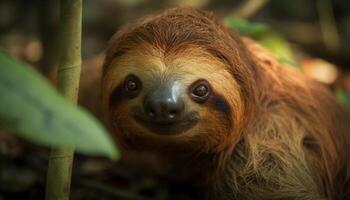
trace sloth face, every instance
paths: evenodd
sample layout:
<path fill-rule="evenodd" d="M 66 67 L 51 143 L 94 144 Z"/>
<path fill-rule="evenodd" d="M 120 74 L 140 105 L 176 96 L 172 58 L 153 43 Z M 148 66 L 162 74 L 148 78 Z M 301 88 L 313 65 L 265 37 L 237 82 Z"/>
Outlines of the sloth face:
<path fill-rule="evenodd" d="M 189 95 L 195 102 L 204 103 L 209 97 L 211 92 L 209 83 L 205 80 L 199 80 L 195 82 L 187 88 L 181 81 L 171 78 L 168 74 L 160 75 L 150 75 L 154 77 L 152 81 L 143 78 L 144 81 L 141 81 L 136 75 L 130 74 L 125 79 L 123 85 L 123 91 L 130 99 L 135 98 L 142 92 L 142 82 L 146 82 L 151 82 L 150 87 L 145 89 L 145 95 L 140 99 L 140 103 L 132 108 L 131 115 L 138 123 L 148 129 L 153 133 L 163 135 L 174 135 L 183 133 L 195 126 L 198 123 L 199 117 L 198 111 L 192 108 L 186 104 L 185 95 Z M 158 77 L 162 76 L 167 77 L 163 82 Z"/>
<path fill-rule="evenodd" d="M 157 140 L 183 142 L 206 140 L 210 136 L 211 146 L 222 144 L 225 137 L 231 133 L 234 128 L 234 122 L 241 112 L 240 97 L 237 84 L 231 75 L 223 64 L 204 50 L 197 47 L 189 47 L 180 52 L 165 55 L 162 51 L 147 44 L 143 44 L 112 60 L 103 79 L 103 98 L 104 112 L 113 132 L 119 140 L 134 140 L 141 139 L 144 143 L 148 139 Z"/>

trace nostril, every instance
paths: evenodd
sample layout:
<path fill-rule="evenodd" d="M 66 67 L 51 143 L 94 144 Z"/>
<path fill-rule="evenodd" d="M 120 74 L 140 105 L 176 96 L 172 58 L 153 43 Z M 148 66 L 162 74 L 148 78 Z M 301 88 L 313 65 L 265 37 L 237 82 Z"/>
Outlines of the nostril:
<path fill-rule="evenodd" d="M 154 109 L 150 109 L 148 114 L 149 114 L 150 117 L 155 117 L 156 113 L 155 115 L 155 110 Z"/>
<path fill-rule="evenodd" d="M 170 110 L 169 113 L 169 117 L 171 118 L 175 118 L 178 112 L 176 111 L 178 110 Z"/>

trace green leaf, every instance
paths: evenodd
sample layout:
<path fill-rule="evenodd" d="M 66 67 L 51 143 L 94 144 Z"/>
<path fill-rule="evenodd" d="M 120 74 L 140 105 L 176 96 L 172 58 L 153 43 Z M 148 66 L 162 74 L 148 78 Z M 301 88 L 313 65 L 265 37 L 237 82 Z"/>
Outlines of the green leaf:
<path fill-rule="evenodd" d="M 82 109 L 72 104 L 61 95 L 38 73 L 29 67 L 12 58 L 0 51 L 0 92 L 1 96 L 0 101 L 0 126 L 10 130 L 22 137 L 32 142 L 48 146 L 59 147 L 63 147 L 74 146 L 78 152 L 90 155 L 104 155 L 114 159 L 118 157 L 119 153 L 114 145 L 113 141 L 102 126 L 88 113 Z"/>
<path fill-rule="evenodd" d="M 226 19 L 225 22 L 226 26 L 227 26 L 234 29 L 241 34 L 243 34 L 254 39 L 257 39 L 263 35 L 269 32 L 270 30 L 268 26 L 264 24 L 260 23 L 253 23 L 243 19 L 239 19 L 231 18 L 230 19 Z"/>
<path fill-rule="evenodd" d="M 336 96 L 340 102 L 348 108 L 350 108 L 350 94 L 343 90 L 339 88 L 338 88 L 335 90 Z"/>

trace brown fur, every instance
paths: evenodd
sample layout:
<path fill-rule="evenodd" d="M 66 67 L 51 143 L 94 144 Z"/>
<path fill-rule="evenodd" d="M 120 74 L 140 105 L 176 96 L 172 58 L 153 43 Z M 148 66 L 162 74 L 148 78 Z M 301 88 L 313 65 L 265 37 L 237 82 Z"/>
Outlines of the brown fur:
<path fill-rule="evenodd" d="M 102 84 L 102 103 L 106 120 L 120 145 L 127 150 L 154 151 L 174 166 L 175 176 L 184 176 L 209 191 L 208 196 L 213 199 L 346 199 L 345 191 L 350 178 L 349 159 L 349 123 L 344 110 L 324 86 L 307 78 L 295 69 L 281 66 L 269 53 L 249 39 L 241 39 L 235 32 L 225 27 L 211 13 L 185 8 L 175 8 L 145 18 L 123 28 L 113 38 L 105 60 Z M 203 121 L 189 132 L 178 136 L 157 136 L 144 129 L 127 117 L 128 108 L 137 103 L 138 99 L 128 102 L 122 101 L 112 105 L 109 101 L 111 96 L 126 75 L 131 72 L 136 73 L 149 81 L 154 74 L 161 74 L 164 78 L 179 77 L 187 84 L 199 77 L 205 77 L 213 86 L 214 90 L 228 102 L 231 112 L 229 117 L 232 121 L 229 125 L 220 122 L 224 120 L 222 113 L 215 111 L 211 106 L 201 107 L 194 103 L 190 104 L 199 109 Z"/>

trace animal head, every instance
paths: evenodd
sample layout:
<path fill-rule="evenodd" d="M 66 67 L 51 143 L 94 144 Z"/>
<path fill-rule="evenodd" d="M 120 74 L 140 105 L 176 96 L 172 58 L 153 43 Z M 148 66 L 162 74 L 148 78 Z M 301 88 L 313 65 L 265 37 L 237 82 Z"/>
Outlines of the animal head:
<path fill-rule="evenodd" d="M 211 13 L 203 12 L 187 8 L 177 8 L 167 10 L 159 14 L 146 17 L 136 22 L 123 27 L 112 39 L 105 61 L 102 84 L 102 102 L 104 114 L 113 134 L 124 147 L 138 149 L 163 149 L 186 145 L 186 149 L 203 152 L 220 151 L 232 149 L 251 118 L 255 96 L 254 89 L 254 67 L 255 63 L 251 60 L 240 39 L 233 31 L 226 28 Z"/>

